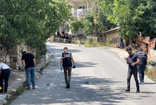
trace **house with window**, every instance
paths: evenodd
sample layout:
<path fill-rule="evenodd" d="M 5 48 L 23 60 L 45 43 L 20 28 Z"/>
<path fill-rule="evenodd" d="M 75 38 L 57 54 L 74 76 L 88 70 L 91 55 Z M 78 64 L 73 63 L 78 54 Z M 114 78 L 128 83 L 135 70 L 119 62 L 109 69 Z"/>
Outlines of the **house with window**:
<path fill-rule="evenodd" d="M 85 16 L 86 14 L 87 16 L 88 11 L 89 13 L 92 7 L 93 5 L 94 7 L 94 2 L 90 0 L 66 0 L 67 3 L 69 3 L 67 4 L 71 6 L 71 10 L 72 14 L 71 18 L 74 18 L 75 17 L 79 20 Z M 64 32 L 69 34 L 70 36 L 72 34 L 71 29 L 68 29 L 68 28 L 70 24 L 69 25 L 68 21 L 63 25 L 65 26 L 60 27 L 59 32 Z M 83 35 L 83 33 L 84 32 L 80 31 L 75 34 L 76 35 Z"/>
<path fill-rule="evenodd" d="M 79 20 L 87 14 L 90 10 L 94 2 L 91 2 L 91 0 L 67 0 L 68 4 L 73 7 L 71 8 L 72 12 L 72 17 L 77 17 L 78 21 Z"/>

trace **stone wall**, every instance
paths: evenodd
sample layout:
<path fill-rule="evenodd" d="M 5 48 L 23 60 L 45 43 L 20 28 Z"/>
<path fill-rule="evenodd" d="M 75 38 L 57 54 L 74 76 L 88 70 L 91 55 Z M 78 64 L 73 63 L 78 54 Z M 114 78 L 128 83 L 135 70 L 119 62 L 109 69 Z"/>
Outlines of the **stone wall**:
<path fill-rule="evenodd" d="M 18 45 L 14 47 L 8 51 L 6 51 L 6 49 L 1 46 L 0 47 L 0 62 L 3 62 L 7 64 L 14 70 L 18 70 L 22 68 L 22 62 L 21 57 L 22 59 L 22 53 L 20 52 L 24 51 L 28 51 L 26 52 L 34 54 L 35 57 L 36 55 L 37 50 L 32 48 L 24 43 L 20 44 L 22 45 Z"/>
<path fill-rule="evenodd" d="M 7 52 L 7 51 L 4 47 L 3 48 L 1 44 L 0 47 L 0 62 L 4 62 L 8 64 L 8 66 L 10 61 L 9 52 Z"/>

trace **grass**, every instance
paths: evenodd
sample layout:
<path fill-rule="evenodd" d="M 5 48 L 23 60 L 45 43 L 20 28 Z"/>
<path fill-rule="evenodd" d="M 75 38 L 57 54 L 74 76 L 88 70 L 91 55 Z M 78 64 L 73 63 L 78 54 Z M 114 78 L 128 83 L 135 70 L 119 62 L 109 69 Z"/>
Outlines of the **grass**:
<path fill-rule="evenodd" d="M 148 61 L 148 66 L 147 64 L 145 74 L 154 81 L 156 82 L 156 62 L 154 61 Z"/>
<path fill-rule="evenodd" d="M 104 46 L 111 47 L 117 47 L 118 45 L 119 44 L 111 43 L 106 43 L 92 42 L 86 42 L 85 45 L 85 47 L 106 47 Z"/>
<path fill-rule="evenodd" d="M 148 65 L 156 66 L 156 62 L 152 60 L 149 60 L 148 63 Z"/>
<path fill-rule="evenodd" d="M 18 89 L 14 92 L 7 92 L 9 93 L 6 98 L 7 102 L 8 103 L 4 105 L 10 105 L 11 102 L 24 92 L 26 88 L 26 82 L 27 81 L 23 82 L 23 85 L 17 88 Z"/>

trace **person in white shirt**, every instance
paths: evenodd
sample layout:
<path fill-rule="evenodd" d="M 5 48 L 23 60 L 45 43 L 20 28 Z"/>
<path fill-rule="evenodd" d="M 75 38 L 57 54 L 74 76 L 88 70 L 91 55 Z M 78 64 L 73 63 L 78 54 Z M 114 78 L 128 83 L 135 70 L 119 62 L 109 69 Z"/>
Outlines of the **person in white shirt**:
<path fill-rule="evenodd" d="M 2 89 L 1 88 L 0 93 L 4 93 L 2 92 L 6 93 L 8 88 L 8 82 L 10 74 L 10 68 L 7 64 L 3 63 L 0 63 L 0 72 L 1 70 L 0 79 L 0 86 Z M 3 81 L 5 81 L 5 87 L 3 87 Z"/>

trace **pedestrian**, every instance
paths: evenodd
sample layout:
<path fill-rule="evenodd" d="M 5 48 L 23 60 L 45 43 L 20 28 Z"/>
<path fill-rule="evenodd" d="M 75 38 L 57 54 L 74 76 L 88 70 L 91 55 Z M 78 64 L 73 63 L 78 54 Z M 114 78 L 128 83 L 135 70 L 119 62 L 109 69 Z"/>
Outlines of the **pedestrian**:
<path fill-rule="evenodd" d="M 66 33 L 65 31 L 64 39 L 64 43 L 67 43 L 69 38 L 68 35 L 67 31 Z"/>
<path fill-rule="evenodd" d="M 36 63 L 34 55 L 30 53 L 26 53 L 26 51 L 23 51 L 22 54 L 22 60 L 23 70 L 25 70 L 26 74 L 27 88 L 27 90 L 30 90 L 30 80 L 32 80 L 32 89 L 35 89 L 35 65 Z M 31 79 L 30 77 L 31 75 Z"/>
<path fill-rule="evenodd" d="M 141 48 L 139 48 L 137 53 L 136 53 L 140 61 L 140 62 L 137 66 L 137 71 L 138 69 L 140 82 L 139 84 L 142 84 L 140 85 L 144 84 L 144 73 L 146 68 L 147 62 L 147 54 L 144 52 L 143 52 Z"/>
<path fill-rule="evenodd" d="M 127 90 L 126 88 L 125 92 L 130 92 L 130 83 L 131 77 L 133 74 L 136 83 L 136 87 L 137 89 L 136 93 L 139 93 L 140 92 L 138 80 L 137 73 L 137 67 L 136 66 L 140 61 L 137 55 L 132 53 L 132 49 L 133 48 L 129 47 L 125 50 L 127 51 L 129 55 L 127 59 L 126 57 L 126 60 L 128 65 L 128 69 L 127 82 Z"/>
<path fill-rule="evenodd" d="M 75 62 L 73 58 L 72 53 L 69 52 L 67 46 L 66 48 L 65 46 L 64 51 L 62 54 L 61 63 L 60 62 L 61 69 L 61 71 L 63 66 L 64 71 L 64 75 L 66 86 L 66 88 L 70 88 L 71 75 L 72 69 L 72 64 L 74 69 L 76 66 L 75 67 Z"/>
<path fill-rule="evenodd" d="M 0 93 L 4 93 L 2 92 L 6 93 L 8 88 L 8 84 L 9 78 L 11 71 L 10 73 L 10 68 L 7 64 L 3 63 L 0 63 L 0 68 L 1 72 L 0 79 L 0 86 L 1 88 Z M 3 84 L 3 80 L 5 83 L 5 87 Z"/>

